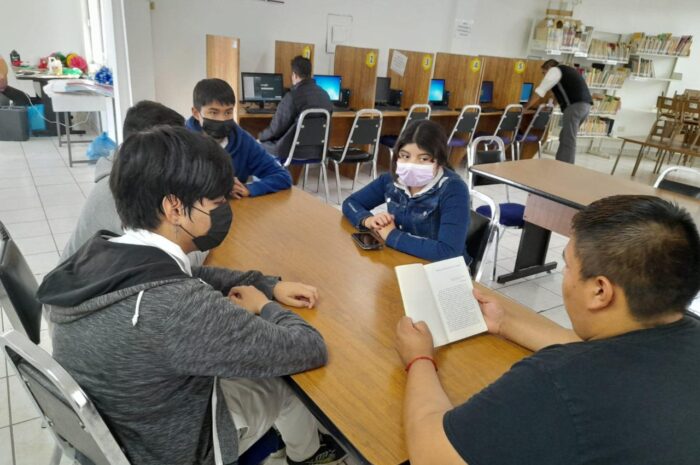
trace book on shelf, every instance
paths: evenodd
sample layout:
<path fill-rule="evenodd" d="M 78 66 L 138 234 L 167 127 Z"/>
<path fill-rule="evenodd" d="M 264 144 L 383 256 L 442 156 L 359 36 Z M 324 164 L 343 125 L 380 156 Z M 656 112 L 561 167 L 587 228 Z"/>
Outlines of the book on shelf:
<path fill-rule="evenodd" d="M 642 58 L 638 56 L 632 56 L 629 61 L 628 66 L 633 76 L 638 77 L 654 78 L 655 76 L 654 64 L 653 60 L 649 59 Z"/>
<path fill-rule="evenodd" d="M 469 271 L 462 256 L 432 263 L 427 265 L 413 264 L 398 266 L 395 269 L 403 301 L 405 314 L 414 320 L 426 322 L 432 334 L 435 348 L 487 331 L 486 325 L 478 303 L 472 294 L 473 286 Z"/>
<path fill-rule="evenodd" d="M 589 87 L 600 88 L 621 88 L 624 82 L 630 74 L 630 70 L 626 68 L 604 69 L 602 70 L 595 67 L 579 69 L 586 82 Z"/>
<path fill-rule="evenodd" d="M 616 114 L 619 110 L 621 106 L 621 100 L 619 96 L 606 95 L 598 93 L 594 93 L 592 96 L 593 101 L 593 105 L 591 109 L 591 113 L 608 114 Z"/>
<path fill-rule="evenodd" d="M 629 42 L 632 53 L 650 54 L 676 56 L 689 56 L 692 43 L 692 35 L 673 36 L 671 33 L 663 33 L 654 35 L 641 32 L 636 32 L 631 35 Z"/>
<path fill-rule="evenodd" d="M 609 42 L 598 39 L 593 39 L 590 43 L 588 54 L 589 58 L 594 58 L 596 59 L 625 62 L 629 59 L 630 49 L 629 44 L 620 42 Z"/>

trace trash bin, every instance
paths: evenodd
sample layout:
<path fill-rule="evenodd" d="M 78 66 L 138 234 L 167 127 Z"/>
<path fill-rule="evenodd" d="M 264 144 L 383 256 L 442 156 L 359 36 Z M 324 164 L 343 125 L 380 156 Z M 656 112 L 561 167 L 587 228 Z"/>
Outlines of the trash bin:
<path fill-rule="evenodd" d="M 29 122 L 26 107 L 16 106 L 0 106 L 0 141 L 25 141 L 29 139 Z"/>

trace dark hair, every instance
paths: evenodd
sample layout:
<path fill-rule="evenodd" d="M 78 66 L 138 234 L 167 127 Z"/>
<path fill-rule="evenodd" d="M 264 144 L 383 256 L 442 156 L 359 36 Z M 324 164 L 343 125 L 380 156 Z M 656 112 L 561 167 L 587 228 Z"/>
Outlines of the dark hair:
<path fill-rule="evenodd" d="M 184 126 L 185 121 L 184 117 L 175 111 L 157 102 L 147 100 L 143 100 L 129 108 L 126 114 L 123 126 L 123 135 L 124 139 L 137 132 L 152 128 L 157 125 L 180 126 Z"/>
<path fill-rule="evenodd" d="M 295 56 L 291 61 L 291 71 L 299 77 L 303 79 L 309 78 L 311 76 L 312 66 L 310 60 L 302 56 Z"/>
<path fill-rule="evenodd" d="M 700 289 L 700 239 L 697 228 L 688 212 L 676 205 L 654 196 L 619 195 L 605 198 L 594 202 L 574 216 L 572 223 L 575 253 L 581 263 L 581 279 L 587 279 L 597 276 L 604 276 L 623 289 L 631 314 L 639 321 L 650 320 L 662 314 L 683 312 Z"/>
<path fill-rule="evenodd" d="M 202 106 L 208 105 L 215 102 L 224 105 L 235 105 L 236 101 L 235 95 L 231 86 L 224 80 L 216 78 L 200 80 L 195 86 L 193 92 L 193 105 L 196 110 L 201 110 Z"/>
<path fill-rule="evenodd" d="M 414 143 L 423 150 L 430 154 L 439 166 L 451 169 L 449 162 L 449 151 L 447 143 L 447 137 L 444 128 L 439 124 L 429 120 L 417 120 L 409 123 L 403 131 L 394 146 L 391 167 L 392 172 L 396 177 L 396 163 L 399 155 L 399 151 L 406 145 Z"/>
<path fill-rule="evenodd" d="M 557 60 L 553 59 L 549 59 L 545 61 L 541 66 L 542 69 L 548 69 L 559 65 L 559 63 Z"/>
<path fill-rule="evenodd" d="M 153 129 L 133 134 L 119 148 L 110 177 L 110 188 L 114 197 L 117 211 L 124 227 L 151 230 L 155 229 L 161 224 L 162 202 L 165 197 L 171 195 L 182 201 L 186 214 L 190 214 L 194 203 L 204 198 L 213 199 L 223 196 L 228 197 L 233 181 L 233 170 L 229 156 L 214 139 L 181 127 L 160 126 Z"/>

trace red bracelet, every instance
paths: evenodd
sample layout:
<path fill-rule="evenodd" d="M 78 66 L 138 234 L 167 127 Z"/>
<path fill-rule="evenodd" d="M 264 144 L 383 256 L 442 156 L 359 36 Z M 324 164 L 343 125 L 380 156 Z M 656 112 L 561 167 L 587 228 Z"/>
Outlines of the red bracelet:
<path fill-rule="evenodd" d="M 428 360 L 432 363 L 434 367 L 436 372 L 438 371 L 438 368 L 436 363 L 432 357 L 428 356 L 419 356 L 412 359 L 406 366 L 404 371 L 409 372 L 410 369 L 415 362 L 419 360 Z"/>

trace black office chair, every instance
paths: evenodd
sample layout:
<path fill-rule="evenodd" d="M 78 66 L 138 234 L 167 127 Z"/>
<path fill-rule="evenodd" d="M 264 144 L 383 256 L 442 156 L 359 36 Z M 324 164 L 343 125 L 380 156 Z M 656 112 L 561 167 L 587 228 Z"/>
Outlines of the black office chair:
<path fill-rule="evenodd" d="M 0 305 L 4 310 L 15 330 L 22 331 L 33 343 L 38 344 L 40 340 L 42 309 L 42 304 L 35 298 L 38 285 L 36 280 L 26 261 L 4 225 L 0 221 Z"/>
<path fill-rule="evenodd" d="M 450 149 L 468 147 L 472 141 L 477 128 L 481 113 L 481 109 L 480 105 L 465 105 L 462 109 L 452 130 L 448 138 L 448 145 Z"/>
<path fill-rule="evenodd" d="M 488 136 L 490 135 L 499 138 L 502 142 L 506 150 L 510 148 L 511 154 L 511 160 L 515 160 L 516 156 L 514 150 L 514 144 L 521 122 L 523 111 L 523 106 L 519 104 L 509 104 L 505 109 L 494 132 L 490 134 L 482 132 L 477 133 L 477 137 Z"/>
<path fill-rule="evenodd" d="M 322 177 L 325 188 L 325 198 L 328 203 L 329 192 L 327 176 L 326 157 L 328 146 L 328 138 L 331 119 L 330 113 L 324 109 L 307 109 L 300 114 L 297 122 L 288 155 L 283 164 L 286 169 L 291 165 L 304 165 L 304 172 L 303 187 L 305 187 L 308 175 L 308 169 L 311 164 L 320 164 L 319 184 Z"/>
<path fill-rule="evenodd" d="M 677 166 L 673 167 L 670 167 L 664 170 L 657 179 L 652 187 L 671 191 L 677 193 L 698 199 L 700 199 L 700 186 L 689 184 L 683 182 L 666 179 L 670 174 L 679 172 L 684 173 L 690 173 L 700 180 L 700 170 L 688 167 Z"/>
<path fill-rule="evenodd" d="M 472 260 L 469 266 L 471 275 L 475 281 L 480 282 L 487 253 L 498 234 L 499 214 L 499 207 L 492 199 L 484 194 L 474 190 L 470 190 L 470 202 L 476 198 L 490 207 L 489 211 L 490 217 L 478 212 L 474 208 L 470 208 L 470 218 L 469 229 L 467 235 L 467 251 Z M 497 259 L 497 248 L 494 248 L 493 265 L 495 270 Z"/>
<path fill-rule="evenodd" d="M 59 465 L 63 454 L 74 458 L 83 465 L 129 465 L 128 460 L 101 417 L 94 405 L 73 378 L 45 351 L 33 343 L 23 334 L 17 331 L 9 331 L 0 337 L 0 347 L 17 372 L 30 398 L 54 437 L 57 447 L 52 458 L 51 465 Z"/>
<path fill-rule="evenodd" d="M 380 111 L 373 109 L 362 109 L 357 112 L 345 146 L 329 149 L 328 158 L 333 162 L 335 170 L 338 199 L 338 205 L 342 202 L 339 168 L 342 163 L 352 163 L 356 165 L 352 186 L 352 192 L 354 190 L 361 165 L 367 162 L 372 162 L 371 178 L 376 179 L 377 173 L 377 155 L 383 118 Z"/>
<path fill-rule="evenodd" d="M 532 119 L 525 132 L 516 136 L 515 150 L 517 159 L 521 158 L 521 153 L 522 144 L 527 143 L 538 143 L 538 158 L 541 158 L 542 145 L 542 141 L 553 112 L 553 105 L 549 104 L 542 104 L 538 106 L 535 114 Z"/>
<path fill-rule="evenodd" d="M 485 178 L 472 173 L 471 169 L 474 165 L 488 163 L 496 163 L 506 161 L 505 156 L 505 147 L 502 139 L 496 136 L 481 136 L 472 141 L 468 153 L 467 179 L 469 188 L 473 190 L 475 186 L 482 185 L 503 184 L 503 183 Z M 499 204 L 498 234 L 496 236 L 496 256 L 501 234 L 501 229 L 522 229 L 524 226 L 524 216 L 525 206 L 518 203 L 510 202 L 508 185 L 505 185 L 506 197 L 507 201 Z M 481 214 L 488 217 L 492 217 L 492 208 L 488 205 L 484 205 L 477 208 L 476 211 Z M 494 258 L 494 266 L 492 279 L 495 280 L 496 264 Z M 478 151 L 481 143 L 485 150 Z"/>
<path fill-rule="evenodd" d="M 409 108 L 408 113 L 401 130 L 398 135 L 385 135 L 380 137 L 380 144 L 385 146 L 389 149 L 390 157 L 393 157 L 393 147 L 395 146 L 398 139 L 410 122 L 416 120 L 421 120 L 430 119 L 431 113 L 431 106 L 427 104 L 414 104 Z"/>

